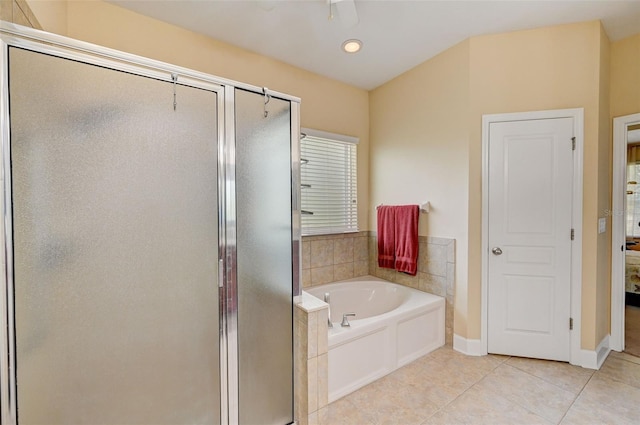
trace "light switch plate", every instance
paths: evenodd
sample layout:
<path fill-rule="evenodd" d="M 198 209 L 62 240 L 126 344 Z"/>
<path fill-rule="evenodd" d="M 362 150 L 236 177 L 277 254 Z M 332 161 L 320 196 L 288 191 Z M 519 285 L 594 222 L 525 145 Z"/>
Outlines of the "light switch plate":
<path fill-rule="evenodd" d="M 606 231 L 606 218 L 599 218 L 598 223 L 599 224 L 598 231 L 599 234 L 607 232 Z"/>

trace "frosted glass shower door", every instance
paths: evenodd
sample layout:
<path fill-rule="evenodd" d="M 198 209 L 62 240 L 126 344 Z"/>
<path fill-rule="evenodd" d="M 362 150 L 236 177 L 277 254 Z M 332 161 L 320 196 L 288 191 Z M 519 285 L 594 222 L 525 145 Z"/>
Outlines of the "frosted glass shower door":
<path fill-rule="evenodd" d="M 292 220 L 291 127 L 291 102 L 273 98 L 267 104 L 268 116 L 264 117 L 264 95 L 235 89 L 236 115 L 236 182 L 237 212 L 237 288 L 238 298 L 239 424 L 246 425 L 286 424 L 293 422 L 293 349 Z"/>
<path fill-rule="evenodd" d="M 208 424 L 220 422 L 218 258 L 217 92 L 167 82 L 11 47 L 9 51 L 12 197 L 17 408 L 19 424 Z M 174 111 L 174 88 L 177 106 Z"/>

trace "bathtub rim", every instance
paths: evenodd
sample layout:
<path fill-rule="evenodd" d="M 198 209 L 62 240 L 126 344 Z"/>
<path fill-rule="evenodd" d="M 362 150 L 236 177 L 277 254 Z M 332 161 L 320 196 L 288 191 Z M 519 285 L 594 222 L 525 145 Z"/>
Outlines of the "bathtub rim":
<path fill-rule="evenodd" d="M 380 282 L 400 287 L 410 295 L 407 298 L 401 305 L 394 309 L 384 313 L 362 319 L 354 319 L 349 321 L 351 325 L 350 327 L 341 327 L 339 323 L 334 322 L 333 328 L 328 328 L 328 348 L 330 349 L 367 335 L 393 322 L 400 322 L 411 318 L 421 314 L 445 307 L 445 298 L 441 296 L 432 294 L 413 288 L 372 276 L 367 275 L 350 279 L 333 282 L 315 286 L 307 289 L 336 286 L 342 284 L 373 281 Z M 311 293 L 307 292 L 308 295 L 322 301 L 317 297 Z"/>

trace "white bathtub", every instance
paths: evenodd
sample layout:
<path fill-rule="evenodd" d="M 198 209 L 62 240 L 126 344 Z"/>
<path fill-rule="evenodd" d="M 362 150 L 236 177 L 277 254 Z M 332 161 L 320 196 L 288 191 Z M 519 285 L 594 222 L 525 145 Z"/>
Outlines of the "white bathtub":
<path fill-rule="evenodd" d="M 444 298 L 392 283 L 370 276 L 308 288 L 304 290 L 322 300 L 325 293 L 330 293 L 330 309 L 333 328 L 329 329 L 328 342 L 328 375 L 329 403 L 381 377 L 443 345 L 445 341 L 445 303 Z M 341 327 L 342 314 L 354 312 L 357 316 L 349 318 L 350 327 Z"/>

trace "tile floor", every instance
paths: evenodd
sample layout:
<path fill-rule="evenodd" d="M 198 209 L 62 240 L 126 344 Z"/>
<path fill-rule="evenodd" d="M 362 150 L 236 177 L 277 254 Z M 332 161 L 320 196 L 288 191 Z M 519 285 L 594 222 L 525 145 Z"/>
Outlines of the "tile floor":
<path fill-rule="evenodd" d="M 625 308 L 625 351 L 636 356 L 640 356 L 640 307 L 636 306 L 626 305 Z"/>
<path fill-rule="evenodd" d="M 456 352 L 449 346 L 445 346 L 375 382 L 331 404 L 318 413 L 319 425 L 375 425 L 392 424 L 407 425 L 460 424 L 640 424 L 640 359 L 624 353 L 611 352 L 600 371 L 585 369 L 564 363 L 493 355 L 478 357 L 469 357 Z"/>

